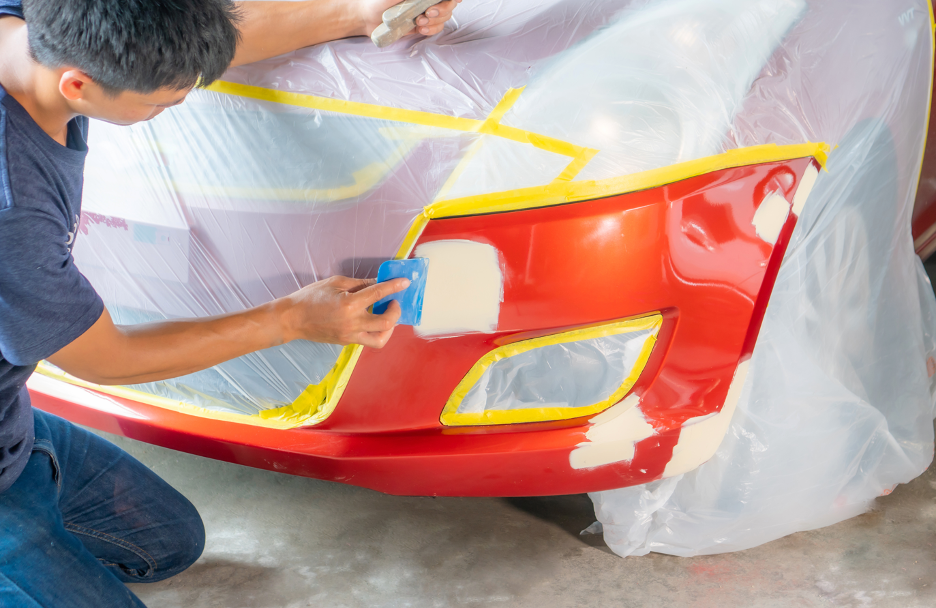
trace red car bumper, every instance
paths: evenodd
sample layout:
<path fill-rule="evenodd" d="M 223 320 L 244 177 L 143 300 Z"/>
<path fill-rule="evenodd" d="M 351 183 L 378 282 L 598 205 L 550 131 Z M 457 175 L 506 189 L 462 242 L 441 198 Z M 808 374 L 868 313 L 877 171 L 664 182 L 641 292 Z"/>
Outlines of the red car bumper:
<path fill-rule="evenodd" d="M 757 224 L 756 213 L 772 195 L 780 195 L 790 205 L 813 158 L 800 158 L 715 171 L 652 189 L 593 200 L 509 212 L 430 220 L 417 243 L 460 238 L 495 246 L 504 262 L 504 295 L 497 332 L 426 341 L 401 325 L 383 351 L 365 349 L 333 414 L 315 427 L 281 430 L 197 417 L 40 378 L 30 383 L 33 405 L 74 422 L 169 448 L 249 466 L 358 485 L 393 494 L 483 496 L 552 495 L 596 491 L 649 482 L 664 475 L 686 422 L 721 412 L 738 364 L 750 356 L 784 251 L 797 219 L 788 208 L 771 240 Z M 498 426 L 444 426 L 439 414 L 457 384 L 483 355 L 506 343 L 654 313 L 662 314 L 663 324 L 651 356 L 631 393 L 640 397 L 640 411 L 654 434 L 635 443 L 632 459 L 588 467 L 573 468 L 569 455 L 588 439 L 591 417 Z"/>

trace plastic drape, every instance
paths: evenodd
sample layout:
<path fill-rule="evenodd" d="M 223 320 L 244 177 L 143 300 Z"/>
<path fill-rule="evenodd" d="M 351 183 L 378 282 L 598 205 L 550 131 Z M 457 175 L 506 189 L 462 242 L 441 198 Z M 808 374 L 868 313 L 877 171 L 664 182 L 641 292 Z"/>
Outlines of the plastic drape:
<path fill-rule="evenodd" d="M 785 39 L 752 88 L 728 135 L 734 144 L 794 141 L 811 137 L 838 145 L 821 173 L 787 251 L 756 346 L 741 399 L 725 439 L 714 458 L 691 473 L 641 486 L 591 494 L 607 544 L 620 555 L 641 555 L 651 551 L 687 556 L 741 550 L 799 531 L 828 525 L 866 511 L 874 499 L 922 473 L 933 456 L 934 384 L 926 369 L 935 352 L 936 307 L 932 288 L 912 247 L 910 220 L 922 150 L 932 65 L 931 28 L 925 2 L 811 2 L 810 11 Z"/>
<path fill-rule="evenodd" d="M 860 513 L 878 495 L 922 472 L 932 456 L 933 389 L 925 360 L 935 354 L 936 301 L 911 248 L 910 214 L 922 153 L 932 71 L 932 31 L 929 5 L 923 0 L 475 0 L 462 4 L 443 34 L 378 50 L 366 39 L 338 41 L 228 72 L 226 82 L 475 121 L 418 125 L 393 115 L 369 116 L 202 90 L 150 123 L 126 129 L 94 124 L 77 260 L 119 322 L 211 315 L 256 305 L 333 274 L 374 276 L 378 262 L 394 256 L 414 218 L 432 201 L 553 182 L 619 176 L 755 144 L 827 142 L 836 147 L 799 222 L 778 279 L 734 420 L 716 458 L 683 477 L 592 495 L 609 545 L 621 555 L 657 551 L 686 555 L 743 548 Z M 139 388 L 210 409 L 251 414 L 290 403 L 305 387 L 322 379 L 339 356 L 336 346 L 296 343 L 241 358 L 208 371 Z M 553 138 L 516 140 L 477 126 L 495 114 L 503 125 Z"/>

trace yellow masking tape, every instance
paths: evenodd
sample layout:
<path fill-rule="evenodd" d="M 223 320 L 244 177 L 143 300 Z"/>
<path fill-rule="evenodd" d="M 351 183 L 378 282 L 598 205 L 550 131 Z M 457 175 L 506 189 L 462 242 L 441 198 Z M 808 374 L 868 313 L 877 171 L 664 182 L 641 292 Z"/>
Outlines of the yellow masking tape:
<path fill-rule="evenodd" d="M 175 192 L 190 193 L 197 193 L 202 195 L 230 197 L 254 200 L 301 201 L 331 202 L 345 200 L 361 196 L 377 186 L 385 175 L 397 165 L 404 160 L 406 155 L 415 147 L 415 142 L 403 142 L 386 161 L 372 163 L 351 174 L 355 184 L 333 188 L 314 189 L 292 188 L 266 188 L 223 186 L 213 186 L 170 181 Z"/>
<path fill-rule="evenodd" d="M 443 200 L 484 145 L 484 138 L 479 138 L 471 144 L 467 153 L 463 155 L 455 169 L 448 177 L 436 196 L 434 201 Z M 479 131 L 492 128 L 491 125 L 499 121 L 503 116 L 515 103 L 524 88 L 508 90 L 486 119 Z"/>
<path fill-rule="evenodd" d="M 455 169 L 449 176 L 435 197 L 433 203 L 446 199 L 451 189 L 458 181 L 466 169 L 485 144 L 485 138 L 479 138 L 471 144 L 467 152 L 463 155 Z"/>
<path fill-rule="evenodd" d="M 583 149 L 579 156 L 572 160 L 554 181 L 553 183 L 560 182 L 568 182 L 575 178 L 594 156 L 599 151 L 592 149 Z"/>
<path fill-rule="evenodd" d="M 478 130 L 481 121 L 419 111 L 388 107 L 379 105 L 348 101 L 277 90 L 223 81 L 216 81 L 204 89 L 212 92 L 325 111 L 405 123 L 470 132 Z"/>
<path fill-rule="evenodd" d="M 192 405 L 185 402 L 157 396 L 134 389 L 121 386 L 103 386 L 84 381 L 55 368 L 44 362 L 39 363 L 36 372 L 45 376 L 57 380 L 112 396 L 126 399 L 203 418 L 256 425 L 281 429 L 289 429 L 297 424 L 274 420 L 266 421 L 260 421 L 256 416 L 211 410 Z"/>
<path fill-rule="evenodd" d="M 48 377 L 109 395 L 205 418 L 279 429 L 286 429 L 315 424 L 327 418 L 333 411 L 350 378 L 350 374 L 363 348 L 357 344 L 344 347 L 335 365 L 320 383 L 308 387 L 292 404 L 279 408 L 262 411 L 255 415 L 239 414 L 207 409 L 176 400 L 165 398 L 122 386 L 101 386 L 78 379 L 43 362 L 37 367 L 37 372 Z"/>
<path fill-rule="evenodd" d="M 505 114 L 509 111 L 519 98 L 525 87 L 517 89 L 509 89 L 488 116 L 482 126 L 482 130 L 485 125 L 499 123 Z"/>
<path fill-rule="evenodd" d="M 561 155 L 572 157 L 577 157 L 585 148 L 567 142 L 498 123 L 485 126 L 481 132 L 524 144 L 530 144 L 538 148 Z"/>
<path fill-rule="evenodd" d="M 444 408 L 440 418 L 441 423 L 448 426 L 475 425 L 493 425 L 561 420 L 591 415 L 607 409 L 622 399 L 633 387 L 645 367 L 654 346 L 662 321 L 661 314 L 565 332 L 506 345 L 493 350 L 479 360 L 456 387 Z M 649 329 L 652 333 L 646 340 L 634 365 L 619 387 L 604 401 L 582 407 L 554 407 L 483 411 L 474 413 L 458 413 L 458 409 L 471 388 L 478 382 L 489 368 L 499 361 L 542 347 L 635 332 Z"/>
<path fill-rule="evenodd" d="M 548 185 L 441 201 L 428 206 L 424 212 L 430 219 L 501 212 L 563 204 L 644 190 L 669 184 L 707 173 L 730 168 L 809 157 L 814 157 L 824 168 L 830 149 L 826 143 L 808 143 L 804 144 L 780 146 L 773 144 L 737 149 L 720 154 L 638 173 L 604 180 L 589 180 L 576 182 L 558 181 Z"/>
<path fill-rule="evenodd" d="M 547 151 L 576 158 L 584 148 L 557 139 L 502 125 L 498 122 L 520 96 L 522 89 L 510 89 L 484 121 L 385 106 L 320 97 L 222 81 L 216 81 L 204 89 L 213 92 L 300 107 L 377 119 L 469 132 L 476 132 L 494 135 L 522 143 L 527 143 Z"/>
<path fill-rule="evenodd" d="M 416 242 L 421 235 L 429 220 L 425 214 L 421 213 L 414 220 L 403 241 L 394 259 L 404 259 L 408 258 Z"/>
<path fill-rule="evenodd" d="M 320 383 L 308 386 L 292 404 L 278 409 L 261 411 L 256 416 L 265 422 L 273 422 L 287 424 L 291 426 L 310 425 L 320 422 L 328 417 L 334 410 L 349 381 L 351 373 L 364 348 L 359 345 L 349 345 L 344 347 L 334 366 Z"/>

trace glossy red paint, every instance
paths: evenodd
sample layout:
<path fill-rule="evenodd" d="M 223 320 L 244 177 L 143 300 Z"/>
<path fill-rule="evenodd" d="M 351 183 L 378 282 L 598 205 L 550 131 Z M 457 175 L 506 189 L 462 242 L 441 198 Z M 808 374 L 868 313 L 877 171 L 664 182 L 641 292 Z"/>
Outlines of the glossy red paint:
<path fill-rule="evenodd" d="M 751 222 L 759 205 L 770 193 L 780 192 L 790 201 L 811 158 L 713 172 L 659 188 L 585 202 L 520 211 L 430 221 L 418 243 L 452 239 L 468 239 L 493 245 L 501 252 L 505 274 L 505 292 L 497 332 L 426 341 L 415 336 L 410 327 L 399 327 L 384 350 L 365 350 L 333 415 L 316 427 L 282 431 L 204 419 L 109 396 L 96 407 L 82 406 L 32 390 L 34 405 L 79 423 L 178 450 L 256 467 L 359 485 L 394 494 L 485 496 L 550 495 L 602 490 L 647 482 L 662 476 L 685 420 L 719 411 L 738 363 L 750 355 L 779 264 L 797 218 L 790 212 L 775 247 L 758 237 Z M 438 418 L 454 387 L 481 356 L 503 343 L 661 311 L 665 323 L 650 360 L 633 391 L 641 395 L 641 410 L 658 434 L 637 444 L 634 460 L 577 471 L 569 465 L 569 453 L 585 439 L 589 419 L 484 427 L 443 427 Z"/>
<path fill-rule="evenodd" d="M 912 233 L 915 249 L 918 255 L 925 260 L 931 256 L 936 250 L 936 103 L 930 109 L 929 124 L 920 180 L 913 210 L 912 221 Z M 934 74 L 934 86 L 936 86 L 936 74 Z"/>

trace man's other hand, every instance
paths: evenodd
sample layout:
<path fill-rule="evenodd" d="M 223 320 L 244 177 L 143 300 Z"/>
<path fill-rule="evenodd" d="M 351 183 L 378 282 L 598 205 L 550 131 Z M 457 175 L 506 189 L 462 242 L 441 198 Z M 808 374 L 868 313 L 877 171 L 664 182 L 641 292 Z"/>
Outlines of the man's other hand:
<path fill-rule="evenodd" d="M 281 1 L 249 1 L 237 2 L 241 17 L 239 27 L 241 38 L 232 66 L 244 65 L 284 54 L 305 47 L 333 40 L 354 36 L 370 36 L 382 20 L 383 12 L 401 0 L 308 0 L 303 2 Z M 450 18 L 454 9 L 461 0 L 446 0 L 431 7 L 422 15 L 417 18 L 417 26 L 413 33 L 432 35 L 439 33 Z"/>
<path fill-rule="evenodd" d="M 426 36 L 434 35 L 442 31 L 445 24 L 452 16 L 454 9 L 461 0 L 445 0 L 427 9 L 425 13 L 416 19 L 416 28 L 412 33 L 417 33 Z M 382 22 L 382 16 L 385 11 L 403 0 L 359 0 L 358 9 L 362 25 L 359 35 L 369 36 Z"/>

